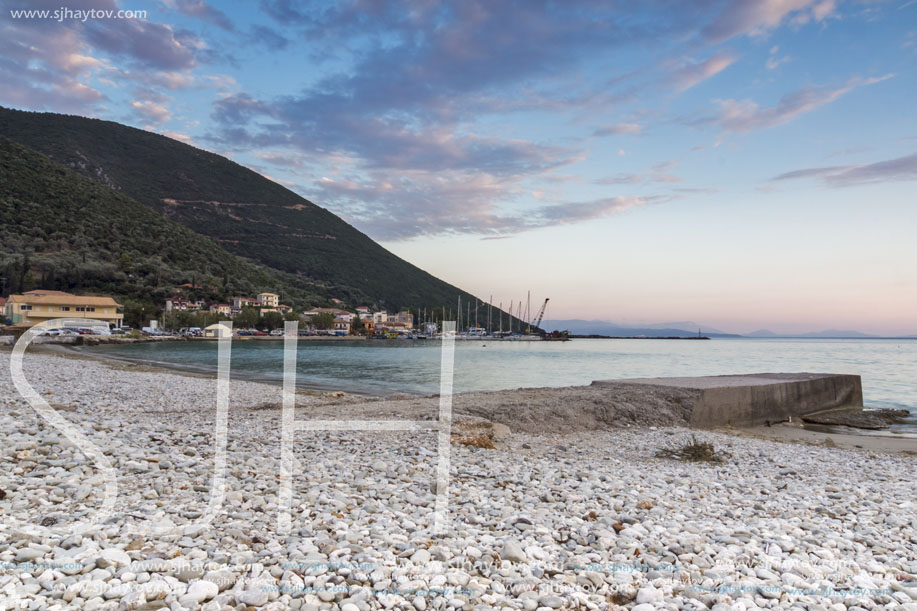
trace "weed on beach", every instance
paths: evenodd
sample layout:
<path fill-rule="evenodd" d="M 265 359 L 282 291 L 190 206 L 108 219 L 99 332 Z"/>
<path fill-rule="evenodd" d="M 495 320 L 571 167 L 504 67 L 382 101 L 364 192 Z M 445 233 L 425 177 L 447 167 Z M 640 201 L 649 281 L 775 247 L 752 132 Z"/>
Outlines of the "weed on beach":
<path fill-rule="evenodd" d="M 656 452 L 656 457 L 673 459 L 690 462 L 705 462 L 720 463 L 724 462 L 731 455 L 723 450 L 716 450 L 712 443 L 698 441 L 693 434 L 691 441 L 677 448 L 662 448 Z"/>

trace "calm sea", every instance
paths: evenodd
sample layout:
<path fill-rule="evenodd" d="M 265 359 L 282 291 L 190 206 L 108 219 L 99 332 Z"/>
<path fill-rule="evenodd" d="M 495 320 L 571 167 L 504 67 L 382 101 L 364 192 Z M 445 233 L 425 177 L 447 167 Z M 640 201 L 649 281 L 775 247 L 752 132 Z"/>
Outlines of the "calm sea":
<path fill-rule="evenodd" d="M 866 407 L 908 408 L 917 419 L 917 340 L 744 339 L 680 340 L 621 340 L 585 339 L 566 342 L 520 342 L 456 341 L 454 387 L 456 392 L 552 386 L 584 385 L 599 379 L 642 377 L 714 375 L 763 372 L 817 372 L 861 374 Z M 300 341 L 298 351 L 298 382 L 301 386 L 380 395 L 394 393 L 434 393 L 439 391 L 440 342 L 396 340 L 392 341 Z M 102 346 L 87 350 L 124 358 L 203 372 L 216 372 L 217 350 L 216 342 L 169 342 Z M 233 341 L 232 366 L 233 377 L 278 382 L 282 379 L 282 341 Z M 917 426 L 905 426 L 910 431 L 917 431 Z"/>

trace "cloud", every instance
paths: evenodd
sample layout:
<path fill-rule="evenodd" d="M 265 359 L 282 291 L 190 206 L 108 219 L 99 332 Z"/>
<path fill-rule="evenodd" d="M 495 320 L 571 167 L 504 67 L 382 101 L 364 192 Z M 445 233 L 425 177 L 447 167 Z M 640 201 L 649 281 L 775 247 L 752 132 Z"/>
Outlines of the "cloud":
<path fill-rule="evenodd" d="M 159 72 L 151 75 L 150 79 L 160 86 L 170 90 L 175 90 L 184 89 L 192 86 L 195 81 L 194 77 L 190 74 L 177 72 Z"/>
<path fill-rule="evenodd" d="M 788 123 L 800 116 L 832 102 L 857 88 L 877 83 L 894 77 L 890 74 L 885 76 L 865 79 L 859 78 L 852 79 L 843 87 L 832 89 L 821 87 L 805 87 L 782 97 L 774 107 L 762 108 L 750 99 L 741 100 L 729 99 L 715 101 L 719 107 L 718 111 L 715 115 L 698 119 L 695 124 L 716 123 L 726 132 L 737 133 L 769 128 Z"/>
<path fill-rule="evenodd" d="M 32 109 L 53 110 L 68 112 L 91 112 L 96 103 L 108 98 L 89 83 L 92 75 L 104 69 L 104 62 L 93 54 L 77 33 L 71 29 L 63 28 L 50 37 L 47 31 L 34 22 L 4 18 L 0 20 L 0 85 L 0 103 Z"/>
<path fill-rule="evenodd" d="M 196 145 L 192 138 L 188 135 L 182 133 L 166 130 L 159 132 L 165 136 L 179 141 L 189 145 L 196 146 Z"/>
<path fill-rule="evenodd" d="M 205 48 L 204 42 L 191 32 L 173 30 L 171 26 L 137 19 L 115 19 L 87 22 L 87 27 L 82 29 L 87 41 L 97 48 L 116 56 L 124 58 L 146 68 L 168 71 L 192 69 L 196 64 L 196 55 Z"/>
<path fill-rule="evenodd" d="M 9 8 L 23 8 L 13 0 L 0 0 L 0 12 L 7 17 L 0 20 L 0 102 L 38 110 L 53 110 L 94 115 L 108 97 L 96 88 L 100 85 L 115 89 L 128 79 L 145 87 L 186 88 L 194 82 L 188 73 L 198 62 L 198 56 L 206 53 L 206 45 L 195 35 L 186 31 L 175 31 L 170 26 L 142 19 L 103 19 L 75 20 L 9 19 Z M 114 0 L 75 0 L 64 7 L 73 10 L 119 10 Z M 35 9 L 60 10 L 61 5 L 50 0 L 37 0 L 28 6 Z M 115 60 L 122 60 L 117 67 L 111 64 Z"/>
<path fill-rule="evenodd" d="M 394 178 L 378 172 L 367 179 L 322 176 L 315 179 L 310 189 L 305 190 L 309 195 L 316 196 L 342 210 L 344 217 L 358 227 L 371 227 L 375 235 L 381 240 L 401 240 L 421 235 L 476 234 L 492 238 L 501 237 L 546 227 L 577 223 L 612 215 L 656 201 L 654 197 L 612 197 L 593 200 L 547 204 L 509 212 L 502 209 L 498 204 L 521 194 L 522 190 L 517 182 L 477 173 L 445 172 L 437 175 L 412 172 Z M 397 206 L 397 213 L 393 213 L 393 206 Z"/>
<path fill-rule="evenodd" d="M 171 0 L 168 4 L 174 7 L 178 12 L 210 23 L 226 31 L 234 31 L 235 29 L 230 19 L 223 12 L 207 3 L 203 0 Z"/>
<path fill-rule="evenodd" d="M 131 102 L 131 107 L 139 114 L 156 123 L 162 123 L 166 122 L 170 119 L 171 114 L 167 107 L 162 104 L 147 100 L 141 101 L 135 100 Z"/>
<path fill-rule="evenodd" d="M 822 21 L 832 15 L 836 8 L 834 0 L 745 0 L 737 2 L 727 2 L 724 9 L 714 21 L 702 30 L 703 37 L 710 43 L 720 43 L 739 35 L 748 34 L 755 36 L 761 36 L 776 28 L 789 18 L 796 24 L 802 24 L 811 20 Z"/>
<path fill-rule="evenodd" d="M 779 47 L 775 45 L 770 49 L 769 56 L 765 63 L 765 68 L 772 71 L 776 69 L 781 65 L 792 60 L 787 56 L 779 56 Z"/>
<path fill-rule="evenodd" d="M 899 181 L 908 181 L 917 180 L 917 153 L 902 157 L 868 164 L 832 166 L 808 168 L 787 172 L 774 177 L 771 181 L 781 181 L 797 179 L 814 178 L 819 179 L 829 187 L 845 187 L 864 184 Z"/>
<path fill-rule="evenodd" d="M 631 185 L 641 183 L 678 183 L 683 182 L 682 178 L 670 173 L 669 170 L 677 165 L 677 161 L 671 160 L 659 163 L 642 173 L 621 173 L 595 180 L 593 184 L 604 185 Z"/>
<path fill-rule="evenodd" d="M 643 197 L 611 197 L 586 202 L 566 203 L 544 206 L 535 210 L 532 220 L 526 222 L 533 227 L 549 226 L 582 222 L 622 212 L 632 208 L 646 205 L 652 199 Z"/>
<path fill-rule="evenodd" d="M 440 3 L 392 2 L 309 5 L 275 0 L 261 2 L 263 8 L 280 24 L 309 39 L 316 65 L 321 64 L 323 51 L 335 60 L 334 67 L 302 91 L 267 99 L 242 91 L 216 100 L 211 115 L 217 127 L 208 138 L 220 147 L 253 150 L 289 150 L 316 165 L 336 155 L 350 159 L 339 172 L 309 186 L 307 191 L 364 226 L 372 220 L 372 235 L 409 235 L 423 227 L 431 205 L 451 211 L 436 217 L 440 231 L 487 232 L 502 224 L 500 208 L 533 188 L 522 188 L 520 183 L 542 180 L 560 167 L 574 164 L 587 156 L 583 141 L 542 142 L 477 125 L 481 116 L 530 111 L 594 114 L 620 101 L 615 77 L 598 81 L 584 80 L 576 72 L 586 56 L 608 62 L 620 46 L 686 30 L 680 15 L 667 14 L 653 19 L 638 19 L 602 2 L 576 7 L 545 2 L 533 9 L 528 2 L 468 0 Z M 641 133 L 643 125 L 630 121 L 597 129 L 600 135 Z M 361 207 L 360 196 L 380 211 L 376 214 Z M 346 57 L 346 71 L 336 67 Z"/>
<path fill-rule="evenodd" d="M 723 71 L 737 60 L 737 56 L 725 51 L 719 51 L 703 62 L 687 62 L 671 70 L 668 80 L 669 84 L 678 91 L 684 91 L 691 88 Z"/>
<path fill-rule="evenodd" d="M 594 131 L 594 136 L 624 135 L 622 134 L 633 135 L 640 135 L 643 131 L 643 126 L 637 123 L 617 123 L 600 127 Z"/>
<path fill-rule="evenodd" d="M 214 104 L 213 118 L 223 127 L 220 142 L 256 147 L 279 146 L 293 147 L 302 152 L 321 154 L 333 151 L 345 152 L 360 159 L 365 168 L 380 168 L 430 171 L 475 169 L 498 175 L 508 176 L 546 171 L 575 161 L 582 155 L 581 151 L 568 147 L 541 144 L 525 140 L 489 137 L 470 133 L 457 133 L 448 126 L 437 122 L 419 123 L 408 118 L 365 116 L 352 112 L 342 100 L 341 107 L 314 109 L 314 101 L 285 98 L 271 103 L 258 100 L 245 93 L 225 96 Z"/>

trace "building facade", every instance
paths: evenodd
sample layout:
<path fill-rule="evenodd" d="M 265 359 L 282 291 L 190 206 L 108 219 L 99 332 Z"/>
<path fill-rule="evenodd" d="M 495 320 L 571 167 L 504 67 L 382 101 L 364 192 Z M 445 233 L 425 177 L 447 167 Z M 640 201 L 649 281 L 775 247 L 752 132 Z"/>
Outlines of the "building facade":
<path fill-rule="evenodd" d="M 105 322 L 120 328 L 123 324 L 122 306 L 110 297 L 77 296 L 57 291 L 31 291 L 21 295 L 10 295 L 4 309 L 4 314 L 14 325 L 31 326 L 49 320 L 63 318 L 71 320 L 82 319 Z"/>
<path fill-rule="evenodd" d="M 258 296 L 258 302 L 261 307 L 272 308 L 276 308 L 280 303 L 278 294 L 270 293 L 260 293 Z"/>

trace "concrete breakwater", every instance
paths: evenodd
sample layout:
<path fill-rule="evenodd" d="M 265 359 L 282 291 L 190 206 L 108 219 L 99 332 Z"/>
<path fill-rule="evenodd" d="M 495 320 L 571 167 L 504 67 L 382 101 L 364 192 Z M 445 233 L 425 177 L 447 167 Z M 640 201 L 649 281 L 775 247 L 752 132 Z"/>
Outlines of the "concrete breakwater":
<path fill-rule="evenodd" d="M 762 373 L 758 374 L 670 378 L 650 378 L 598 381 L 592 384 L 612 391 L 627 386 L 661 387 L 679 391 L 690 414 L 687 419 L 691 426 L 706 428 L 728 425 L 737 426 L 749 426 L 779 422 L 829 410 L 863 408 L 863 395 L 860 375 L 813 373 Z"/>

